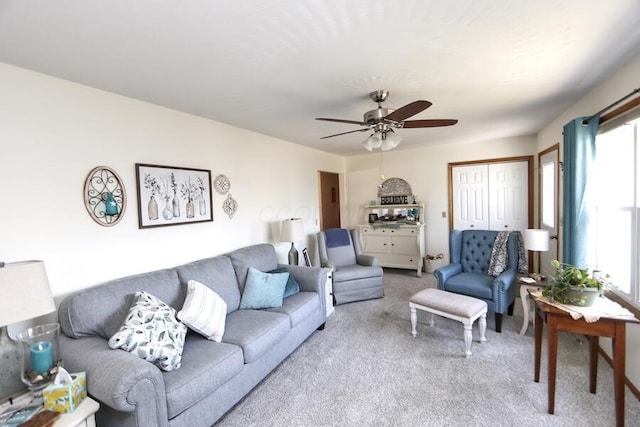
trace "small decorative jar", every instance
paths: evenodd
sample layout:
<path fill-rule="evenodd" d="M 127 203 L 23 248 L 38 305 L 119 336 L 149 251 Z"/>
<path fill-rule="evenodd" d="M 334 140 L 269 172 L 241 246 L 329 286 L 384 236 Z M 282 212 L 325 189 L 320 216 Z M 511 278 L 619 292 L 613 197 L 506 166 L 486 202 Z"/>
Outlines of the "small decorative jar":
<path fill-rule="evenodd" d="M 38 390 L 43 388 L 53 381 L 59 369 L 62 365 L 59 349 L 59 337 L 60 325 L 56 323 L 36 326 L 20 333 L 16 337 L 18 341 L 22 344 L 22 365 L 21 378 L 24 384 L 31 390 Z"/>

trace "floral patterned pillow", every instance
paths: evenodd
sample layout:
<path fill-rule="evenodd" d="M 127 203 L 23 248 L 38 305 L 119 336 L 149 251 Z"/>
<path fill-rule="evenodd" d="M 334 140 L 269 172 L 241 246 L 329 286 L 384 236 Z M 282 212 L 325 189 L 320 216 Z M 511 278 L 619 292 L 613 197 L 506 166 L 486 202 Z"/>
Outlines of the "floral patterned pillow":
<path fill-rule="evenodd" d="M 187 327 L 176 319 L 176 311 L 151 294 L 141 291 L 135 293 L 134 301 L 122 326 L 109 340 L 108 344 L 110 348 L 115 349 L 119 348 L 129 352 L 155 365 L 163 371 L 171 371 L 180 368 Z"/>

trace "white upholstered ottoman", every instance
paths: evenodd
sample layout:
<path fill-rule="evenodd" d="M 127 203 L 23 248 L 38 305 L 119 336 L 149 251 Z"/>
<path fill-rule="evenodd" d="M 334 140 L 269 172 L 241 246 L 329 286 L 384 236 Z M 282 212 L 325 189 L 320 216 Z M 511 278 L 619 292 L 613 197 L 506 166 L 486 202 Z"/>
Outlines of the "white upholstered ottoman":
<path fill-rule="evenodd" d="M 411 313 L 412 335 L 416 338 L 417 332 L 416 333 L 417 315 L 416 310 L 421 310 L 430 313 L 429 323 L 430 327 L 434 325 L 434 314 L 454 320 L 458 321 L 463 323 L 464 329 L 465 356 L 469 356 L 473 353 L 471 351 L 472 333 L 472 326 L 475 320 L 479 318 L 480 341 L 485 341 L 487 304 L 485 302 L 475 298 L 436 289 L 429 288 L 421 291 L 413 295 L 410 299 L 409 305 Z"/>

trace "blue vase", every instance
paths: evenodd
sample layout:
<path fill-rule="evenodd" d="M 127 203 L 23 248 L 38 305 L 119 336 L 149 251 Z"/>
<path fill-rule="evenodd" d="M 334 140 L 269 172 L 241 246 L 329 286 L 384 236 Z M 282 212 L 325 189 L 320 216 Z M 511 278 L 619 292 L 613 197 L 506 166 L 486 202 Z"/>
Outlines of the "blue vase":
<path fill-rule="evenodd" d="M 108 215 L 118 215 L 119 213 L 117 202 L 114 200 L 112 192 L 108 192 L 106 193 L 105 204 L 105 214 Z"/>

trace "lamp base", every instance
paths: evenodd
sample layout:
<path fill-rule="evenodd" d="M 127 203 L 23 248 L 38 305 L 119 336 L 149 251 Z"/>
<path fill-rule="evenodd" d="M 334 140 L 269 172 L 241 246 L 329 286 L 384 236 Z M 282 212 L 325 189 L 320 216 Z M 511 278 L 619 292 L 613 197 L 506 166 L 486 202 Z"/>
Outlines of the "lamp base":
<path fill-rule="evenodd" d="M 298 252 L 294 246 L 294 243 L 292 242 L 291 248 L 289 252 L 288 253 L 288 261 L 289 265 L 298 265 L 299 259 Z"/>
<path fill-rule="evenodd" d="M 7 327 L 0 327 L 0 401 L 25 390 L 26 388 L 21 379 L 22 362 L 21 357 L 21 350 L 18 343 L 10 339 L 7 331 Z"/>

